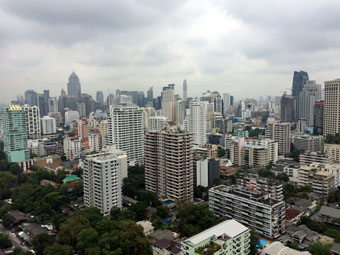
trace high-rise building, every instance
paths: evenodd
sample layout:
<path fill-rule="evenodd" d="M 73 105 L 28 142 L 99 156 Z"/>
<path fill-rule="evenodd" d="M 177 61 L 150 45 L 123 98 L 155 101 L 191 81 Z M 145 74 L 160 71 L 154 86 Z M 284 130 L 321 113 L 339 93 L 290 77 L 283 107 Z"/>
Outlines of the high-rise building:
<path fill-rule="evenodd" d="M 230 105 L 233 106 L 234 104 L 234 96 L 231 95 L 230 98 Z"/>
<path fill-rule="evenodd" d="M 106 145 L 116 145 L 118 149 L 126 152 L 129 164 L 132 165 L 137 164 L 142 165 L 144 161 L 144 132 L 143 115 L 142 111 L 139 107 L 135 106 L 110 106 L 110 115 L 107 120 L 107 124 Z"/>
<path fill-rule="evenodd" d="M 89 124 L 87 119 L 86 118 L 82 118 L 77 120 L 78 124 L 78 135 L 81 139 L 82 142 L 88 141 L 89 131 Z"/>
<path fill-rule="evenodd" d="M 48 112 L 58 112 L 58 102 L 57 97 L 49 97 L 48 100 Z"/>
<path fill-rule="evenodd" d="M 186 101 L 187 99 L 187 82 L 185 79 L 183 82 L 183 101 Z"/>
<path fill-rule="evenodd" d="M 168 120 L 173 121 L 174 119 L 174 110 L 175 104 L 174 87 L 174 83 L 173 86 L 170 83 L 168 86 L 164 87 L 161 93 L 161 109 L 162 115 L 168 118 Z"/>
<path fill-rule="evenodd" d="M 95 130 L 91 130 L 88 137 L 89 147 L 90 145 L 90 151 L 93 152 L 100 152 L 102 149 L 103 145 L 103 141 L 101 132 L 97 129 L 93 129 Z"/>
<path fill-rule="evenodd" d="M 296 98 L 292 96 L 289 96 L 285 94 L 283 94 L 283 96 L 281 98 L 281 111 L 280 118 L 282 122 L 294 122 L 297 120 L 296 111 Z"/>
<path fill-rule="evenodd" d="M 265 132 L 265 137 L 273 140 L 278 143 L 278 154 L 281 155 L 285 155 L 290 152 L 290 123 L 283 123 L 275 122 L 267 125 Z"/>
<path fill-rule="evenodd" d="M 41 124 L 42 134 L 45 135 L 55 134 L 56 132 L 56 122 L 55 118 L 49 117 L 50 116 L 45 116 L 41 118 Z"/>
<path fill-rule="evenodd" d="M 64 153 L 68 161 L 69 160 L 74 160 L 80 157 L 81 143 L 81 139 L 77 136 L 66 136 L 63 143 L 64 145 Z"/>
<path fill-rule="evenodd" d="M 40 111 L 38 106 L 30 106 L 27 104 L 25 104 L 23 108 L 23 109 L 25 113 L 27 133 L 28 137 L 32 139 L 37 139 L 41 137 L 41 128 L 40 115 Z"/>
<path fill-rule="evenodd" d="M 317 101 L 316 100 L 314 107 L 314 130 L 313 128 L 314 134 L 318 135 L 322 135 L 323 133 L 323 123 L 324 105 L 324 101 L 323 100 Z"/>
<path fill-rule="evenodd" d="M 2 125 L 3 132 L 4 152 L 6 155 L 8 162 L 18 162 L 23 161 L 29 159 L 29 151 L 27 147 L 27 132 L 25 111 L 18 105 L 12 105 L 3 108 L 2 113 L 3 118 Z"/>
<path fill-rule="evenodd" d="M 230 100 L 230 94 L 228 93 L 224 93 L 223 96 L 224 108 L 224 112 L 225 114 L 231 105 Z"/>
<path fill-rule="evenodd" d="M 237 254 L 247 255 L 250 251 L 250 229 L 235 220 L 227 220 L 206 230 L 188 239 L 182 241 L 181 244 L 182 254 L 188 255 L 205 254 L 209 254 L 213 255 L 222 254 L 228 255 Z M 208 252 L 210 253 L 205 252 L 205 251 L 216 249 L 214 253 Z"/>
<path fill-rule="evenodd" d="M 180 100 L 175 102 L 174 113 L 174 120 L 178 126 L 181 126 L 184 122 L 186 115 L 186 108 L 187 102 L 182 100 Z"/>
<path fill-rule="evenodd" d="M 313 126 L 314 122 L 314 106 L 316 101 L 321 99 L 321 85 L 316 83 L 315 81 L 307 81 L 307 82 L 300 93 L 299 92 L 298 101 L 299 102 L 298 109 L 298 119 L 305 118 L 307 122 L 307 126 L 309 127 Z"/>
<path fill-rule="evenodd" d="M 153 116 L 148 118 L 148 131 L 159 131 L 163 129 L 167 126 L 167 121 L 168 121 L 166 117 L 162 116 Z"/>
<path fill-rule="evenodd" d="M 25 100 L 28 105 L 32 106 L 37 105 L 37 93 L 33 90 L 26 90 L 24 94 L 25 96 Z"/>
<path fill-rule="evenodd" d="M 146 190 L 156 193 L 160 197 L 175 200 L 193 200 L 193 162 L 192 139 L 192 134 L 190 133 L 179 132 L 175 124 L 170 121 L 166 130 L 158 131 L 150 131 L 145 136 L 145 182 Z"/>
<path fill-rule="evenodd" d="M 104 105 L 104 96 L 103 91 L 97 91 L 96 94 L 96 102 L 100 104 L 101 106 Z"/>
<path fill-rule="evenodd" d="M 109 214 L 112 207 L 122 207 L 122 181 L 124 177 L 127 177 L 127 158 L 125 153 L 119 150 L 109 149 L 111 150 L 104 151 L 100 153 L 86 156 L 82 163 L 83 171 L 84 193 L 84 205 L 87 207 L 97 207 L 104 215 Z"/>
<path fill-rule="evenodd" d="M 69 81 L 67 85 L 67 92 L 68 96 L 72 96 L 78 100 L 82 99 L 81 98 L 81 85 L 79 79 L 79 78 L 75 72 L 73 71 L 71 75 L 69 77 Z"/>
<path fill-rule="evenodd" d="M 269 193 L 263 193 L 249 189 L 239 188 L 232 186 L 220 185 L 209 189 L 209 207 L 217 217 L 224 217 L 234 219 L 248 227 L 252 228 L 258 233 L 268 238 L 276 238 L 285 232 L 285 202 L 281 200 L 273 199 Z"/>
<path fill-rule="evenodd" d="M 325 81 L 324 100 L 323 131 L 323 135 L 326 136 L 329 134 L 334 135 L 340 133 L 340 115 L 339 117 L 340 111 L 340 78 L 330 81 Z"/>
<path fill-rule="evenodd" d="M 292 96 L 297 97 L 299 96 L 299 94 L 302 90 L 304 86 L 307 82 L 309 79 L 308 73 L 303 71 L 297 72 L 299 71 L 295 71 L 294 74 L 293 78 L 292 91 Z"/>
<path fill-rule="evenodd" d="M 193 133 L 193 143 L 198 145 L 202 145 L 206 144 L 206 123 L 207 103 L 205 102 L 195 101 L 191 101 L 189 105 L 189 113 L 187 116 L 188 119 L 187 124 L 186 130 L 192 133 Z"/>
<path fill-rule="evenodd" d="M 147 102 L 149 102 L 150 104 L 150 101 L 153 105 L 153 87 L 149 87 L 151 88 L 147 91 Z"/>
<path fill-rule="evenodd" d="M 41 94 L 37 94 L 37 104 L 39 108 L 40 113 L 40 117 L 47 115 L 48 115 L 48 103 L 47 99 L 48 100 L 45 93 Z"/>

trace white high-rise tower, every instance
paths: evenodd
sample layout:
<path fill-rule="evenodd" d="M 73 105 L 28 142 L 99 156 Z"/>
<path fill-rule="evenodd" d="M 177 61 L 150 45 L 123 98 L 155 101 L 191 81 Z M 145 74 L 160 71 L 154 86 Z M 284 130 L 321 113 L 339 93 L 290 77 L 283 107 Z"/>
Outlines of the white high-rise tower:
<path fill-rule="evenodd" d="M 183 101 L 186 101 L 187 99 L 187 82 L 184 78 L 183 85 Z"/>
<path fill-rule="evenodd" d="M 186 118 L 187 119 L 186 124 L 186 130 L 192 133 L 193 133 L 193 143 L 198 145 L 202 145 L 206 144 L 206 120 L 207 106 L 207 102 L 199 101 L 191 101 L 189 105 L 189 113 Z"/>

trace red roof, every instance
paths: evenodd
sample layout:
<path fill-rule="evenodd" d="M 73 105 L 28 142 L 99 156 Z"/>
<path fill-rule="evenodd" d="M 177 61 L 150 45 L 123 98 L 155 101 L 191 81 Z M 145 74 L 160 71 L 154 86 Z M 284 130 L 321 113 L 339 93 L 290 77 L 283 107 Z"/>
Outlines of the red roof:
<path fill-rule="evenodd" d="M 294 208 L 288 208 L 288 210 L 287 208 L 285 212 L 286 220 L 288 220 L 289 221 L 295 218 L 302 213 L 302 212 Z"/>

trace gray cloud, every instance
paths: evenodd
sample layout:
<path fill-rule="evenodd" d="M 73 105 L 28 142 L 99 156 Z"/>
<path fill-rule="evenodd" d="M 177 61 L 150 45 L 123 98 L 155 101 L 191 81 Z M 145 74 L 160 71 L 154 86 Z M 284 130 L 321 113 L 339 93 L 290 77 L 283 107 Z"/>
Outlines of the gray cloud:
<path fill-rule="evenodd" d="M 333 79 L 339 76 L 340 57 L 340 2 L 332 0 L 317 1 L 293 0 L 264 1 L 242 0 L 238 1 L 226 0 L 207 0 L 169 1 L 145 0 L 106 1 L 74 0 L 47 1 L 41 0 L 24 1 L 14 0 L 0 0 L 0 88 L 7 92 L 0 95 L 0 101 L 8 102 L 18 94 L 22 94 L 27 89 L 41 90 L 49 87 L 53 95 L 58 95 L 62 87 L 66 87 L 68 75 L 74 68 L 80 77 L 83 91 L 94 95 L 98 88 L 106 93 L 113 92 L 118 88 L 146 90 L 152 85 L 158 93 L 162 85 L 175 82 L 179 93 L 183 79 L 187 79 L 191 95 L 197 96 L 208 89 L 234 93 L 236 97 L 256 97 L 265 94 L 279 95 L 283 89 L 291 86 L 292 71 L 302 69 L 310 72 L 310 77 L 322 84 L 324 80 Z"/>

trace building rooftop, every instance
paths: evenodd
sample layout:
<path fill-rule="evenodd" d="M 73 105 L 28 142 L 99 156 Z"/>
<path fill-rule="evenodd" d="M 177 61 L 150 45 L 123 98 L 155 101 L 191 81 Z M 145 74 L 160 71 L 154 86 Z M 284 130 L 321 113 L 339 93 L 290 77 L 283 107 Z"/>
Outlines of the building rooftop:
<path fill-rule="evenodd" d="M 63 183 L 69 183 L 67 182 L 77 181 L 81 179 L 77 176 L 71 175 L 73 176 L 67 176 L 67 177 L 63 179 Z"/>
<path fill-rule="evenodd" d="M 319 212 L 319 215 L 329 216 L 333 218 L 340 218 L 340 210 L 338 209 L 333 208 L 325 206 L 322 206 Z"/>
<path fill-rule="evenodd" d="M 185 242 L 190 242 L 196 245 L 200 243 L 205 240 L 214 236 L 219 237 L 217 236 L 225 235 L 231 238 L 235 237 L 239 235 L 248 230 L 248 228 L 243 225 L 235 220 L 228 220 L 219 224 L 200 233 L 190 238 L 185 240 Z"/>

